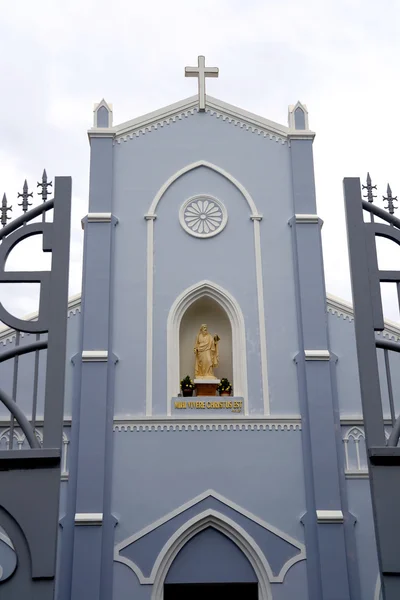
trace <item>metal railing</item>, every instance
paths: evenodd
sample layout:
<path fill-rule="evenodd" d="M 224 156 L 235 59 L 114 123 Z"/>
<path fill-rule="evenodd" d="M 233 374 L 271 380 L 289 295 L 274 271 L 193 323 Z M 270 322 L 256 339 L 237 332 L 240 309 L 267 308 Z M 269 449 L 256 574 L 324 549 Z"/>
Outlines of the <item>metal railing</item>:
<path fill-rule="evenodd" d="M 10 413 L 8 450 L 0 450 L 0 523 L 9 538 L 17 556 L 16 569 L 0 581 L 0 596 L 13 600 L 24 598 L 39 597 L 43 600 L 53 600 L 57 543 L 61 461 L 61 449 L 63 445 L 63 419 L 66 354 L 66 329 L 68 305 L 68 285 L 71 197 L 71 179 L 67 177 L 55 178 L 54 199 L 48 199 L 48 187 L 52 185 L 44 171 L 41 186 L 42 204 L 29 210 L 31 194 L 25 181 L 20 197 L 23 214 L 8 224 L 10 207 L 4 195 L 0 209 L 0 221 L 3 227 L 0 231 L 0 283 L 40 283 L 39 311 L 36 319 L 24 320 L 10 314 L 0 301 L 0 320 L 16 332 L 13 347 L 0 353 L 0 363 L 11 361 L 12 380 L 10 394 L 3 389 L 0 380 L 0 401 Z M 5 264 L 11 252 L 22 239 L 42 235 L 44 252 L 52 252 L 51 271 L 5 271 Z M 21 372 L 20 358 L 25 355 L 33 355 L 33 376 L 30 390 L 31 408 L 28 419 L 26 408 L 17 404 L 19 376 Z M 37 428 L 40 368 L 45 363 L 43 430 L 39 439 Z M 22 430 L 30 448 L 14 447 L 15 427 Z M 35 335 L 32 343 L 21 343 L 21 332 Z M 46 213 L 53 209 L 53 222 L 46 222 Z M 33 497 L 34 501 L 26 500 Z"/>
<path fill-rule="evenodd" d="M 400 308 L 400 270 L 379 270 L 376 239 L 382 237 L 400 245 L 400 220 L 394 216 L 396 198 L 392 196 L 390 185 L 384 198 L 388 203 L 385 211 L 373 204 L 375 185 L 373 187 L 368 174 L 367 185 L 362 188 L 367 190 L 367 201 L 362 199 L 360 179 L 347 177 L 344 181 L 344 189 L 348 242 L 354 311 L 354 318 L 359 376 L 372 503 L 383 596 L 384 600 L 399 600 L 400 593 L 400 450 L 398 446 L 400 435 L 400 416 L 396 414 L 396 403 L 390 364 L 390 352 L 400 352 L 400 343 L 375 335 L 384 329 L 384 324 L 380 283 L 389 282 L 396 284 Z M 386 439 L 381 390 L 384 383 L 387 387 L 392 427 L 391 435 Z M 383 349 L 385 382 L 380 381 L 378 354 Z M 369 217 L 364 221 L 366 213 Z"/>

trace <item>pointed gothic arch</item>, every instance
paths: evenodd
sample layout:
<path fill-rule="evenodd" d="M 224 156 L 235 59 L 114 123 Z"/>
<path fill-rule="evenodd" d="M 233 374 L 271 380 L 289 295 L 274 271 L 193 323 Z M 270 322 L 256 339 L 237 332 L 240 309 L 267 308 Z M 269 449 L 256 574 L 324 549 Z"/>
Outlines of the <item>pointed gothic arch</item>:
<path fill-rule="evenodd" d="M 152 570 L 155 574 L 152 591 L 151 600 L 163 600 L 164 581 L 175 558 L 184 545 L 193 537 L 208 527 L 212 527 L 233 541 L 249 561 L 258 579 L 259 595 L 259 600 L 272 600 L 272 595 L 270 581 L 273 577 L 272 570 L 265 556 L 253 538 L 242 528 L 227 516 L 212 509 L 208 509 L 192 518 L 178 529 L 175 533 L 166 543 L 160 552 Z"/>
<path fill-rule="evenodd" d="M 171 176 L 160 188 L 153 199 L 146 217 L 150 218 L 155 216 L 157 207 L 161 199 L 172 184 L 183 175 L 200 167 L 205 167 L 221 175 L 234 185 L 244 197 L 250 209 L 252 217 L 260 217 L 255 203 L 252 197 L 245 187 L 234 177 L 229 172 L 214 164 L 204 160 L 199 160 L 183 167 Z"/>
<path fill-rule="evenodd" d="M 216 301 L 225 311 L 230 321 L 232 332 L 232 354 L 233 382 L 235 395 L 244 398 L 244 413 L 248 414 L 247 367 L 247 360 L 245 327 L 244 318 L 239 305 L 230 293 L 215 283 L 205 280 L 186 289 L 174 302 L 169 312 L 167 324 L 167 392 L 168 414 L 171 415 L 171 399 L 179 394 L 180 326 L 182 318 L 189 306 L 202 297 L 206 296 Z"/>
<path fill-rule="evenodd" d="M 151 202 L 148 213 L 144 216 L 147 222 L 147 310 L 146 325 L 146 416 L 151 416 L 153 412 L 153 314 L 154 292 L 154 222 L 156 218 L 156 209 L 161 199 L 172 184 L 183 175 L 202 166 L 212 170 L 225 178 L 233 184 L 243 196 L 250 208 L 250 218 L 253 222 L 258 314 L 261 360 L 262 391 L 264 406 L 264 412 L 267 416 L 270 412 L 268 380 L 266 333 L 261 244 L 260 231 L 260 224 L 262 217 L 258 210 L 254 200 L 246 188 L 232 175 L 219 166 L 202 159 L 186 166 L 176 172 L 161 186 Z M 239 390 L 246 390 L 239 395 L 244 397 L 245 414 L 248 414 L 247 403 L 247 374 L 242 370 L 243 374 L 237 373 L 236 378 L 239 385 Z M 170 402 L 173 395 L 173 388 L 170 369 L 168 367 L 168 414 L 171 414 Z"/>

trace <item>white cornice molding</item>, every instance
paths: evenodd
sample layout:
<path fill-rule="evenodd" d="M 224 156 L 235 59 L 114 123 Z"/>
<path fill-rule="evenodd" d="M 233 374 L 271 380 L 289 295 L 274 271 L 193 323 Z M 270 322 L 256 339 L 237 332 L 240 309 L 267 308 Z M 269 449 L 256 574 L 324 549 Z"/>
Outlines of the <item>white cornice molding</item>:
<path fill-rule="evenodd" d="M 83 218 L 81 222 L 82 228 L 83 230 L 85 226 L 85 222 L 90 223 L 110 223 L 112 220 L 112 213 L 88 213 L 86 217 Z"/>
<path fill-rule="evenodd" d="M 68 305 L 68 312 L 67 314 L 68 318 L 72 315 L 74 315 L 81 312 L 81 293 L 73 295 L 69 298 Z M 4 345 L 11 342 L 15 339 L 16 334 L 14 329 L 7 326 L 3 326 L 0 330 L 0 342 Z M 27 315 L 22 319 L 29 321 L 36 320 L 38 316 L 38 311 Z M 21 337 L 36 335 L 24 332 L 21 332 Z"/>
<path fill-rule="evenodd" d="M 347 320 L 352 321 L 354 318 L 354 313 L 352 304 L 331 294 L 327 294 L 327 311 L 332 314 Z M 400 324 L 384 318 L 385 330 L 379 334 L 385 337 L 393 339 L 396 341 L 400 341 Z"/>
<path fill-rule="evenodd" d="M 103 522 L 103 513 L 76 513 L 74 521 L 76 526 L 101 526 Z"/>
<path fill-rule="evenodd" d="M 309 140 L 313 141 L 315 137 L 316 133 L 312 131 L 290 130 L 289 129 L 287 136 L 289 140 Z"/>
<path fill-rule="evenodd" d="M 88 213 L 87 217 L 87 221 L 89 222 L 102 223 L 107 222 L 111 222 L 112 218 L 112 214 L 111 212 L 109 213 Z"/>
<path fill-rule="evenodd" d="M 344 522 L 344 518 L 342 510 L 316 510 L 317 520 L 318 523 L 322 523 L 339 524 Z"/>
<path fill-rule="evenodd" d="M 83 350 L 82 353 L 82 362 L 107 362 L 108 358 L 108 351 L 104 350 Z"/>
<path fill-rule="evenodd" d="M 154 130 L 197 113 L 198 96 L 196 95 L 183 100 L 116 126 L 112 131 L 116 138 L 116 143 L 130 139 Z M 242 109 L 219 100 L 210 96 L 206 96 L 206 113 L 245 129 L 254 133 L 261 134 L 268 138 L 286 144 L 289 128 Z M 99 130 L 90 129 L 89 134 L 99 132 Z"/>
<path fill-rule="evenodd" d="M 305 355 L 305 360 L 308 361 L 329 361 L 330 359 L 330 354 L 329 350 L 306 350 L 304 351 Z"/>
<path fill-rule="evenodd" d="M 92 128 L 87 131 L 89 139 L 90 140 L 93 138 L 114 138 L 116 134 L 115 132 L 115 128 Z"/>
<path fill-rule="evenodd" d="M 113 430 L 116 432 L 125 432 L 129 431 L 133 432 L 178 431 L 217 431 L 221 430 L 232 431 L 240 430 L 251 431 L 301 431 L 301 418 L 296 416 L 294 417 L 247 418 L 242 415 L 236 417 L 217 417 L 209 418 L 205 417 L 182 418 L 178 417 L 150 418 L 143 417 L 129 420 L 119 419 L 114 420 Z"/>
<path fill-rule="evenodd" d="M 295 219 L 296 223 L 313 224 L 318 224 L 319 222 L 319 218 L 317 214 L 295 214 Z"/>

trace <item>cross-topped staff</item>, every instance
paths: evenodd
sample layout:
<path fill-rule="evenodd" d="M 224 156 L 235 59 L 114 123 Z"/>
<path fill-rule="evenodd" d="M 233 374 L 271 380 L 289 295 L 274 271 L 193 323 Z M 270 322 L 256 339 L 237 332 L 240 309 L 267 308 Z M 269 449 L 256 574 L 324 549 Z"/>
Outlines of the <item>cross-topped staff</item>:
<path fill-rule="evenodd" d="M 367 198 L 367 199 L 369 203 L 373 203 L 373 199 L 377 196 L 373 194 L 373 190 L 377 190 L 377 186 L 372 184 L 371 178 L 369 172 L 367 174 L 367 180 L 366 178 L 367 185 L 362 185 L 362 189 L 363 189 L 367 190 L 367 194 L 362 197 Z"/>
<path fill-rule="evenodd" d="M 200 112 L 204 112 L 206 103 L 205 82 L 205 77 L 218 77 L 219 73 L 219 69 L 216 67 L 205 67 L 205 56 L 198 56 L 198 67 L 185 67 L 185 77 L 198 77 L 199 110 Z"/>
<path fill-rule="evenodd" d="M 28 187 L 27 180 L 25 179 L 23 187 L 23 191 L 22 193 L 18 193 L 18 198 L 22 197 L 22 202 L 17 204 L 19 205 L 17 206 L 21 206 L 24 213 L 29 209 L 27 208 L 33 204 L 28 201 L 28 198 L 33 197 L 33 193 L 28 193 Z"/>
<path fill-rule="evenodd" d="M 37 187 L 41 187 L 41 191 L 37 193 L 41 196 L 44 203 L 47 199 L 49 193 L 48 187 L 52 187 L 52 182 L 48 182 L 47 174 L 45 168 L 42 175 L 42 181 L 37 183 Z"/>
<path fill-rule="evenodd" d="M 7 201 L 6 194 L 4 193 L 0 210 L 1 218 L 0 216 L 1 223 L 3 227 L 7 224 L 7 220 L 8 220 L 12 217 L 7 215 L 7 212 L 11 210 L 12 212 L 12 206 L 7 206 Z"/>
<path fill-rule="evenodd" d="M 391 189 L 389 183 L 387 186 L 387 197 L 383 197 L 383 200 L 388 202 L 388 205 L 384 207 L 385 209 L 389 211 L 389 213 L 393 215 L 394 211 L 398 208 L 392 203 L 397 202 L 397 197 L 393 197 Z"/>

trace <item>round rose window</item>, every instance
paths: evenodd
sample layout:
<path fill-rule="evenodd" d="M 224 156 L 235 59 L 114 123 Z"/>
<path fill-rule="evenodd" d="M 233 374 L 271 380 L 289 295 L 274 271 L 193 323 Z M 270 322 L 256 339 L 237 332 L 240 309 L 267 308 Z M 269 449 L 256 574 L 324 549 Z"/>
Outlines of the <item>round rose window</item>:
<path fill-rule="evenodd" d="M 213 197 L 205 195 L 198 195 L 187 200 L 182 206 L 180 212 L 180 222 L 183 228 L 190 234 L 196 237 L 211 237 L 221 232 L 225 226 L 227 221 L 227 213 L 224 205 L 217 199 Z"/>

